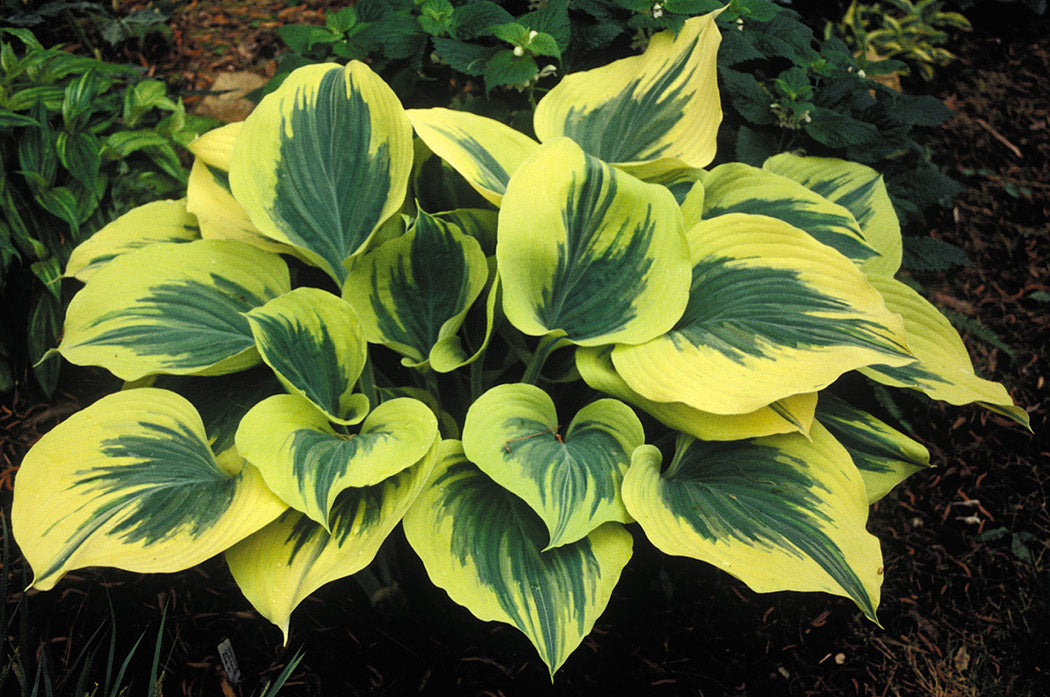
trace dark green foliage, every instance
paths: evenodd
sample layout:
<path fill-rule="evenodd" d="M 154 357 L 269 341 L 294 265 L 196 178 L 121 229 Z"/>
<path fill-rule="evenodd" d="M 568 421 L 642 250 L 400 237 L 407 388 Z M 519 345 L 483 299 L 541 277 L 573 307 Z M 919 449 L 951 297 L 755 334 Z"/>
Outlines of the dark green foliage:
<path fill-rule="evenodd" d="M 184 189 L 187 175 L 176 150 L 215 122 L 186 114 L 181 104 L 169 98 L 163 82 L 142 79 L 136 70 L 42 46 L 27 28 L 0 28 L 0 227 L 0 302 L 4 347 L 0 352 L 0 391 L 10 390 L 29 365 L 35 364 L 56 341 L 61 327 L 65 305 L 60 278 L 71 249 L 106 222 L 129 208 L 164 196 L 178 197 Z M 57 360 L 47 360 L 34 367 L 35 377 L 48 394 L 57 381 Z"/>

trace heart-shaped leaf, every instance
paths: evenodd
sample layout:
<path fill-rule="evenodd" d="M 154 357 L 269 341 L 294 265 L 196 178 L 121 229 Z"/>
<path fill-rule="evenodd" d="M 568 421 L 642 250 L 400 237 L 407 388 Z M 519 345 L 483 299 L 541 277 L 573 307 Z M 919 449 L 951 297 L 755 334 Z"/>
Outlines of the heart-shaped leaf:
<path fill-rule="evenodd" d="M 468 458 L 497 483 L 523 499 L 543 520 L 549 532 L 548 549 L 577 541 L 607 521 L 630 522 L 619 493 L 623 475 L 629 465 L 632 451 L 644 443 L 644 432 L 638 418 L 627 405 L 612 399 L 597 400 L 580 410 L 562 435 L 554 403 L 548 394 L 536 386 L 524 384 L 504 384 L 488 390 L 470 406 L 463 428 L 463 448 Z"/>
<path fill-rule="evenodd" d="M 332 507 L 339 494 L 347 488 L 372 486 L 419 462 L 427 453 L 438 436 L 437 420 L 433 412 L 420 401 L 407 398 L 393 399 L 378 405 L 361 424 L 358 432 L 351 434 L 345 427 L 338 431 L 331 426 L 326 416 L 307 399 L 296 395 L 277 395 L 264 400 L 251 409 L 242 420 L 236 435 L 237 450 L 249 461 L 256 464 L 269 488 L 291 507 L 302 512 L 329 531 Z"/>
<path fill-rule="evenodd" d="M 536 336 L 561 330 L 569 341 L 583 346 L 610 343 L 640 343 L 666 332 L 679 319 L 688 299 L 690 256 L 681 225 L 681 212 L 672 194 L 662 186 L 644 183 L 588 155 L 569 139 L 559 139 L 539 147 L 511 177 L 500 212 L 496 257 L 503 288 L 503 309 L 509 321 L 523 333 Z"/>
<path fill-rule="evenodd" d="M 413 159 L 411 126 L 394 92 L 366 64 L 353 60 L 345 67 L 330 63 L 302 67 L 290 74 L 278 89 L 264 98 L 245 122 L 235 144 L 229 173 L 232 194 L 245 209 L 256 227 L 269 238 L 294 246 L 341 285 L 346 276 L 344 261 L 363 250 L 377 229 L 402 206 Z"/>
<path fill-rule="evenodd" d="M 452 360 L 437 361 L 442 369 L 451 370 L 467 360 L 457 334 L 471 306 L 482 292 L 489 277 L 488 265 L 479 243 L 453 224 L 420 211 L 413 228 L 408 232 L 355 259 L 343 291 L 343 296 L 357 311 L 369 341 L 386 345 L 405 356 L 405 362 L 414 367 L 432 367 L 431 359 L 436 355 L 452 356 Z"/>
<path fill-rule="evenodd" d="M 445 445 L 430 487 L 419 496 L 404 518 L 404 530 L 409 543 L 421 559 L 431 580 L 482 621 L 498 621 L 514 625 L 529 638 L 552 675 L 590 631 L 607 603 L 632 550 L 632 537 L 621 525 L 609 522 L 576 543 L 544 551 L 547 539 L 543 523 L 524 502 L 503 489 L 467 461 L 458 443 Z"/>
<path fill-rule="evenodd" d="M 234 579 L 246 597 L 261 614 L 281 629 L 287 642 L 290 615 L 300 602 L 318 588 L 332 581 L 358 572 L 371 563 L 379 548 L 427 483 L 436 463 L 437 442 L 422 461 L 375 485 L 344 490 L 336 500 L 331 512 L 331 533 L 298 511 L 289 510 L 275 521 L 226 551 L 226 559 Z"/>

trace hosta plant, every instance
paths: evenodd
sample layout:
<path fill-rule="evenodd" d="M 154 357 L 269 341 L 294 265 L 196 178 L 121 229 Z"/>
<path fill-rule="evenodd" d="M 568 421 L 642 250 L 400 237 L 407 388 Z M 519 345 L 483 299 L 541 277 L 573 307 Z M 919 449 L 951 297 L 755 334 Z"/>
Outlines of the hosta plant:
<path fill-rule="evenodd" d="M 100 564 L 142 572 L 183 570 L 221 551 L 244 595 L 287 636 L 296 605 L 318 587 L 366 568 L 398 523 L 433 582 L 480 619 L 506 622 L 523 631 L 553 675 L 589 631 L 606 605 L 636 541 L 722 567 L 757 591 L 804 590 L 846 595 L 875 620 L 883 569 L 879 541 L 865 529 L 868 505 L 929 461 L 926 449 L 833 390 L 846 372 L 957 404 L 977 402 L 1026 424 L 1002 386 L 976 377 L 960 338 L 934 307 L 898 279 L 901 234 L 882 181 L 871 169 L 843 161 L 779 155 L 759 167 L 731 163 L 709 169 L 721 114 L 714 72 L 719 32 L 711 15 L 687 21 L 677 36 L 657 34 L 644 54 L 563 79 L 536 107 L 533 137 L 477 115 L 441 109 L 404 110 L 391 89 L 363 63 L 306 66 L 292 74 L 246 121 L 210 132 L 190 146 L 196 157 L 185 200 L 151 203 L 117 219 L 75 250 L 65 274 L 86 282 L 70 305 L 59 353 L 73 363 L 103 366 L 128 384 L 55 427 L 25 457 L 14 490 L 13 529 L 40 590 L 53 587 L 68 570 Z"/>

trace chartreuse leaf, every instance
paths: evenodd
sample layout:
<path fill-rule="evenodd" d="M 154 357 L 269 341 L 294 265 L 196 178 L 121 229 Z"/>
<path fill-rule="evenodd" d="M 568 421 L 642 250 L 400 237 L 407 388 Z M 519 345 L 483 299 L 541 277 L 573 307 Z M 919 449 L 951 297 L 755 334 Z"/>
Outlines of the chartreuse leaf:
<path fill-rule="evenodd" d="M 870 378 L 885 385 L 916 389 L 935 399 L 958 405 L 976 402 L 1030 429 L 1028 413 L 1016 405 L 1002 384 L 976 377 L 970 357 L 960 336 L 950 323 L 934 306 L 905 284 L 892 278 L 873 276 L 868 279 L 885 299 L 887 307 L 901 316 L 910 348 L 919 361 L 904 366 L 872 365 L 860 371 Z"/>
<path fill-rule="evenodd" d="M 538 143 L 524 134 L 498 121 L 472 113 L 441 108 L 409 109 L 407 113 L 416 133 L 432 151 L 457 171 L 474 189 L 495 206 L 499 206 L 511 175 L 524 160 L 538 147 Z"/>
<path fill-rule="evenodd" d="M 419 496 L 404 518 L 404 530 L 409 543 L 422 560 L 430 580 L 482 621 L 499 621 L 513 625 L 523 632 L 536 648 L 552 675 L 586 636 L 609 601 L 613 589 L 632 552 L 632 537 L 619 523 L 606 523 L 579 542 L 544 551 L 549 537 L 541 520 L 524 502 L 493 482 L 466 459 L 458 442 L 445 445 L 430 487 Z"/>
<path fill-rule="evenodd" d="M 716 133 L 722 117 L 716 79 L 716 57 L 720 36 L 712 14 L 687 20 L 675 38 L 669 30 L 653 35 L 644 54 L 615 61 L 605 66 L 568 75 L 540 100 L 534 114 L 534 129 L 541 143 L 563 136 L 571 137 L 588 153 L 606 162 L 633 164 L 639 176 L 648 177 L 668 168 L 705 167 L 713 159 L 716 147 Z"/>
<path fill-rule="evenodd" d="M 232 239 L 242 241 L 265 250 L 293 254 L 297 251 L 289 246 L 265 237 L 253 224 L 246 210 L 234 199 L 230 190 L 229 171 L 234 143 L 243 126 L 243 122 L 234 122 L 207 132 L 190 143 L 187 147 L 195 156 L 187 184 L 187 210 L 197 218 L 202 237 L 206 239 Z"/>
<path fill-rule="evenodd" d="M 287 642 L 290 615 L 300 602 L 317 589 L 331 581 L 357 573 L 372 561 L 381 545 L 428 482 L 437 461 L 438 441 L 420 462 L 372 486 L 345 489 L 337 498 L 331 512 L 331 533 L 297 511 L 289 510 L 275 521 L 226 551 L 227 563 L 238 586 L 257 611 L 281 629 Z"/>
<path fill-rule="evenodd" d="M 546 550 L 578 541 L 607 521 L 630 522 L 619 493 L 623 475 L 630 463 L 631 452 L 645 442 L 642 424 L 630 407 L 615 399 L 601 399 L 586 406 L 577 413 L 562 436 L 555 404 L 544 390 L 529 384 L 503 384 L 488 390 L 470 406 L 463 426 L 463 448 L 468 459 L 498 484 L 522 498 L 543 520 L 550 535 Z"/>
<path fill-rule="evenodd" d="M 136 572 L 170 572 L 185 569 L 206 560 L 271 522 L 286 508 L 264 485 L 257 471 L 231 451 L 220 461 L 213 456 L 199 414 L 185 398 L 167 390 L 140 388 L 109 394 L 66 420 L 43 437 L 26 456 L 20 468 L 12 508 L 13 532 L 35 575 L 32 586 L 47 591 L 69 570 L 96 565 L 112 566 Z"/>
<path fill-rule="evenodd" d="M 795 180 L 825 198 L 850 210 L 860 226 L 866 240 L 878 255 L 863 262 L 861 267 L 865 274 L 892 277 L 900 267 L 903 247 L 899 222 L 881 174 L 867 166 L 834 158 L 802 157 L 783 152 L 770 158 L 762 165 L 764 169 Z"/>
<path fill-rule="evenodd" d="M 132 209 L 103 227 L 75 248 L 70 255 L 64 275 L 86 282 L 96 271 L 113 259 L 128 252 L 160 242 L 184 242 L 201 238 L 196 219 L 188 212 L 185 200 L 162 200 L 145 204 Z"/>
<path fill-rule="evenodd" d="M 644 342 L 669 330 L 680 317 L 688 298 L 690 257 L 681 225 L 681 213 L 671 193 L 660 185 L 646 184 L 584 153 L 573 141 L 563 138 L 541 145 L 512 176 L 500 212 L 496 257 L 503 288 L 503 309 L 510 323 L 527 335 L 543 335 L 560 329 L 569 341 L 581 345 Z"/>
<path fill-rule="evenodd" d="M 692 436 L 707 440 L 733 440 L 792 432 L 807 434 L 812 423 L 818 395 L 811 393 L 789 396 L 749 413 L 739 414 L 718 414 L 700 411 L 681 402 L 658 402 L 646 399 L 630 388 L 616 372 L 611 359 L 612 346 L 590 348 L 579 348 L 576 353 L 576 366 L 583 380 L 592 388 L 604 392 L 645 411 L 665 425 Z"/>
<path fill-rule="evenodd" d="M 405 357 L 405 364 L 416 367 L 440 367 L 445 372 L 457 368 L 466 360 L 457 333 L 470 307 L 482 292 L 489 277 L 488 263 L 478 241 L 462 232 L 457 225 L 420 212 L 411 231 L 358 257 L 351 263 L 349 275 L 343 289 L 343 296 L 356 310 L 368 341 L 388 346 Z M 433 366 L 432 359 L 441 355 L 437 362 L 439 366 Z"/>
<path fill-rule="evenodd" d="M 73 364 L 102 366 L 128 382 L 155 373 L 213 375 L 239 371 L 258 363 L 259 358 L 249 325 L 243 314 L 290 290 L 288 267 L 280 257 L 239 242 L 220 240 L 198 240 L 185 243 L 159 243 L 118 257 L 99 270 L 71 302 L 66 314 L 65 333 L 58 351 Z"/>
<path fill-rule="evenodd" d="M 742 441 L 712 442 L 680 437 L 671 465 L 661 474 L 661 453 L 649 444 L 636 450 L 622 488 L 625 503 L 652 543 L 667 554 L 690 557 L 711 563 L 736 577 L 756 591 L 822 591 L 851 598 L 874 621 L 882 577 L 881 551 L 877 539 L 865 531 L 868 507 L 863 482 L 847 451 L 819 424 L 814 423 L 809 439 L 796 433 Z"/>
<path fill-rule="evenodd" d="M 930 466 L 929 452 L 924 446 L 868 413 L 855 407 L 827 392 L 820 394 L 817 415 L 819 422 L 846 448 L 863 479 L 869 505 L 879 500 L 898 484 L 915 472 Z"/>
<path fill-rule="evenodd" d="M 438 436 L 437 420 L 433 412 L 420 401 L 407 398 L 397 398 L 382 403 L 366 417 L 356 434 L 334 429 L 324 414 L 305 398 L 297 395 L 276 395 L 259 403 L 243 417 L 235 438 L 238 451 L 258 467 L 269 488 L 289 505 L 331 531 L 333 505 L 340 493 L 349 487 L 365 487 L 374 485 L 419 462 L 427 453 Z"/>
<path fill-rule="evenodd" d="M 291 73 L 278 89 L 264 98 L 246 121 L 235 143 L 230 169 L 230 183 L 234 197 L 244 206 L 256 227 L 269 238 L 292 245 L 341 284 L 346 274 L 343 264 L 351 256 L 363 250 L 380 225 L 400 209 L 405 195 L 413 157 L 411 126 L 398 99 L 382 79 L 361 62 L 351 61 L 345 68 L 329 63 L 302 67 Z"/>
<path fill-rule="evenodd" d="M 913 360 L 907 350 L 900 318 L 887 310 L 879 293 L 867 283 L 862 273 L 844 256 L 783 221 L 771 217 L 734 213 L 702 221 L 687 232 L 694 265 L 689 306 L 680 321 L 665 335 L 639 346 L 616 346 L 611 355 L 616 371 L 636 393 L 657 402 L 682 402 L 699 410 L 722 414 L 746 414 L 791 395 L 819 391 L 847 371 L 876 362 L 900 366 Z"/>
<path fill-rule="evenodd" d="M 704 195 L 703 218 L 711 218 L 729 213 L 742 213 L 766 215 L 783 220 L 808 233 L 819 241 L 835 249 L 858 264 L 878 254 L 866 243 L 858 222 L 849 210 L 828 200 L 792 179 L 742 163 L 730 163 L 716 167 L 703 177 Z"/>
<path fill-rule="evenodd" d="M 359 422 L 369 412 L 369 400 L 364 395 L 352 392 L 367 359 L 367 344 L 361 324 L 352 307 L 336 295 L 320 289 L 304 287 L 296 289 L 246 313 L 260 355 L 290 393 L 306 397 L 332 421 L 346 424 Z"/>

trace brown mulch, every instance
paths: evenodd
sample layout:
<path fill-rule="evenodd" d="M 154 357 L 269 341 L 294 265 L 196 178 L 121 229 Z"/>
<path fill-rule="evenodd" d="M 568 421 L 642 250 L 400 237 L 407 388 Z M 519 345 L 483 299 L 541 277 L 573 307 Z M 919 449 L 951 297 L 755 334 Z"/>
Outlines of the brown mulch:
<path fill-rule="evenodd" d="M 696 562 L 664 557 L 641 540 L 605 615 L 551 684 L 533 650 L 513 628 L 476 621 L 431 585 L 401 538 L 393 541 L 404 585 L 397 602 L 374 608 L 354 582 L 331 583 L 306 601 L 294 618 L 290 648 L 281 648 L 279 633 L 256 615 L 237 591 L 220 559 L 174 576 L 140 576 L 102 569 L 78 572 L 50 593 L 28 593 L 30 635 L 48 641 L 55 661 L 70 661 L 114 605 L 121 649 L 146 630 L 145 664 L 162 608 L 166 608 L 164 695 L 249 694 L 263 678 L 272 678 L 297 647 L 307 653 L 285 695 L 542 694 L 748 695 L 1018 697 L 1050 695 L 1050 448 L 1044 444 L 1050 400 L 1050 305 L 1042 294 L 1050 293 L 1050 106 L 1044 95 L 1050 68 L 1050 32 L 1046 21 L 1008 30 L 975 21 L 976 31 L 952 49 L 961 59 L 925 88 L 946 101 L 957 112 L 953 120 L 924 134 L 935 161 L 967 188 L 951 209 L 931 212 L 928 233 L 964 248 L 974 265 L 942 273 L 915 274 L 935 303 L 991 330 L 1006 350 L 964 331 L 978 374 L 1002 381 L 1031 415 L 1035 437 L 984 409 L 904 401 L 910 421 L 933 454 L 935 469 L 917 474 L 873 508 L 868 528 L 882 539 L 886 570 L 879 627 L 869 624 L 848 601 L 822 595 L 753 593 L 726 575 Z M 196 0 L 179 5 L 172 16 L 173 50 L 163 58 L 140 56 L 159 75 L 170 76 L 186 91 L 207 90 L 221 71 L 245 70 L 271 75 L 280 43 L 271 31 L 282 23 L 321 21 L 324 9 L 342 3 L 228 2 Z M 27 446 L 77 404 L 77 394 L 48 405 L 23 397 L 0 410 L 0 484 L 6 481 Z M 228 683 L 215 647 L 230 636 L 246 677 L 241 685 Z M 70 371 L 71 381 L 93 375 Z"/>

